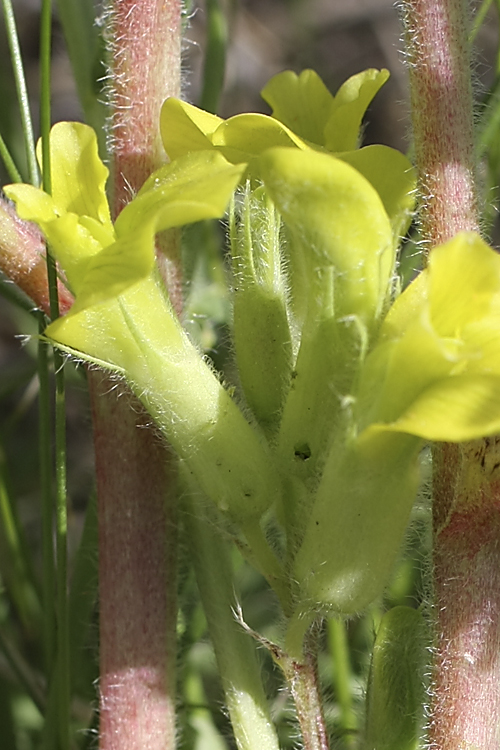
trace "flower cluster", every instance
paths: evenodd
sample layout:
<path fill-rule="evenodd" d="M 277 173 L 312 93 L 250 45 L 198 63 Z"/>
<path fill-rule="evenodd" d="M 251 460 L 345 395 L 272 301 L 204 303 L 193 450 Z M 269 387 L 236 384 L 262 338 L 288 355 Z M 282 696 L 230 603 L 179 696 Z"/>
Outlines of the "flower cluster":
<path fill-rule="evenodd" d="M 253 555 L 272 584 L 287 570 L 287 611 L 300 617 L 324 609 L 352 615 L 381 593 L 401 543 L 418 483 L 418 454 L 426 440 L 464 441 L 500 430 L 500 258 L 476 234 L 463 234 L 431 252 L 427 269 L 399 296 L 394 282 L 397 246 L 411 219 L 415 177 L 405 156 L 385 146 L 357 147 L 364 111 L 389 74 L 371 70 L 349 79 L 333 97 L 313 71 L 279 74 L 262 92 L 274 115 L 244 114 L 225 121 L 178 100 L 168 99 L 161 113 L 161 132 L 171 163 L 154 173 L 112 225 L 105 195 L 107 171 L 98 158 L 95 134 L 82 124 L 58 123 L 51 132 L 54 195 L 21 184 L 6 188 L 21 217 L 39 224 L 77 300 L 69 313 L 49 325 L 46 335 L 59 345 L 123 374 L 181 457 L 192 478 L 251 545 L 271 507 L 285 539 L 272 572 L 268 565 L 272 550 L 253 549 Z M 233 334 L 241 395 L 248 408 L 243 412 L 188 338 L 174 314 L 155 267 L 154 239 L 157 231 L 223 215 L 230 204 Z"/>

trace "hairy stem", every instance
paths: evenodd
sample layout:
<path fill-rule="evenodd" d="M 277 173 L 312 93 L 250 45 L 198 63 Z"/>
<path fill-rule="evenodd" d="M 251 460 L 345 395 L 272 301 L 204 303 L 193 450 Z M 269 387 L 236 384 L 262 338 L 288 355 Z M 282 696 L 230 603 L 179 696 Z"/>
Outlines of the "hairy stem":
<path fill-rule="evenodd" d="M 468 40 L 469 8 L 467 0 L 403 0 L 406 52 L 409 66 L 415 158 L 418 173 L 421 205 L 420 218 L 422 239 L 430 247 L 445 241 L 460 231 L 478 229 L 477 191 L 475 182 L 476 168 L 473 135 L 473 121 L 470 44 Z"/>
<path fill-rule="evenodd" d="M 101 718 L 100 750 L 172 750 L 175 746 L 176 630 L 176 487 L 174 459 L 149 424 L 138 402 L 123 391 L 120 398 L 107 376 L 90 373 L 96 453 L 99 518 Z M 159 111 L 165 97 L 179 94 L 181 10 L 179 0 L 113 0 L 108 6 L 109 95 L 111 107 L 110 142 L 113 182 L 113 211 L 115 218 L 152 172 L 166 160 L 159 132 Z M 157 254 L 173 304 L 180 309 L 180 266 L 175 239 L 170 234 Z"/>
<path fill-rule="evenodd" d="M 329 750 L 329 745 L 323 710 L 323 706 L 319 689 L 317 670 L 317 652 L 316 637 L 308 637 L 308 646 L 304 659 L 299 662 L 285 655 L 278 660 L 286 678 L 294 700 L 303 741 L 304 750 Z"/>
<path fill-rule="evenodd" d="M 176 580 L 176 538 L 175 469 L 167 464 L 165 446 L 149 426 L 149 418 L 140 410 L 132 397 L 101 371 L 89 372 L 89 379 L 93 416 L 98 490 L 101 696 L 100 715 L 100 748 L 107 750 L 170 750 L 175 746 Z"/>
<path fill-rule="evenodd" d="M 500 588 L 498 559 L 500 544 L 498 469 L 500 456 L 497 439 L 485 439 L 462 446 L 439 445 L 434 448 L 434 600 L 435 634 L 429 745 L 436 750 L 498 749 L 500 718 L 499 684 L 500 680 Z M 468 35 L 469 9 L 465 0 L 406 0 L 404 4 L 407 52 L 410 68 L 415 154 L 420 183 L 421 203 L 420 223 L 423 241 L 431 247 L 450 238 L 460 230 L 475 230 L 479 225 L 473 135 L 473 117 L 470 54 Z"/>
<path fill-rule="evenodd" d="M 436 647 L 432 689 L 433 706 L 429 738 L 431 747 L 441 750 L 497 750 L 500 742 L 500 444 L 500 438 L 490 438 L 459 446 L 444 446 L 436 457 L 434 571 Z M 447 509 L 445 518 L 440 514 Z"/>

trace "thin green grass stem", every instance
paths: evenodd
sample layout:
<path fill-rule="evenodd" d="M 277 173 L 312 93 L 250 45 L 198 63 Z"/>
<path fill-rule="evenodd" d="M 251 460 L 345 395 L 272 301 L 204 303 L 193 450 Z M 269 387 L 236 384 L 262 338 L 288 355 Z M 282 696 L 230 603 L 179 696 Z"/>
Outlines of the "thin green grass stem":
<path fill-rule="evenodd" d="M 220 0 L 207 0 L 206 4 L 207 20 L 207 33 L 206 50 L 204 63 L 203 84 L 200 100 L 200 107 L 208 112 L 217 113 L 224 82 L 227 49 L 228 43 L 228 26 L 226 16 Z"/>
<path fill-rule="evenodd" d="M 13 159 L 3 138 L 0 133 L 0 157 L 4 164 L 6 170 L 10 179 L 14 183 L 19 183 L 23 181 L 20 173 Z"/>
<path fill-rule="evenodd" d="M 56 590 L 57 650 L 57 721 L 60 750 L 69 750 L 71 744 L 70 735 L 70 697 L 71 693 L 67 580 L 67 509 L 66 486 L 66 429 L 64 359 L 60 352 L 54 349 L 53 356 L 55 375 L 54 433 L 55 469 Z M 41 104 L 40 116 L 42 141 L 42 157 L 43 189 L 50 194 L 52 186 L 50 153 L 51 95 L 51 19 L 52 7 L 51 0 L 42 0 L 40 36 Z M 59 316 L 59 306 L 57 286 L 57 273 L 55 263 L 47 248 L 47 268 L 51 317 L 52 321 Z"/>
<path fill-rule="evenodd" d="M 482 3 L 474 17 L 470 34 L 470 39 L 471 43 L 474 41 L 485 19 L 486 15 L 488 11 L 491 6 L 493 0 L 483 0 L 483 3 Z"/>
<path fill-rule="evenodd" d="M 29 182 L 33 185 L 38 186 L 38 171 L 33 130 L 27 89 L 14 14 L 11 0 L 1 0 L 3 9 L 7 36 L 14 74 L 15 83 L 18 99 L 28 167 Z"/>
<path fill-rule="evenodd" d="M 50 149 L 51 105 L 51 32 L 52 5 L 51 0 L 42 0 L 40 24 L 40 124 L 42 139 L 42 188 L 50 195 L 52 191 L 51 180 Z"/>
<path fill-rule="evenodd" d="M 43 643 L 44 661 L 47 678 L 49 678 L 55 655 L 55 617 L 53 605 L 56 591 L 55 580 L 53 526 L 54 509 L 53 505 L 51 429 L 51 389 L 49 379 L 49 345 L 43 340 L 42 336 L 45 326 L 45 316 L 38 310 L 40 335 L 38 347 L 39 409 L 39 464 L 42 510 L 42 588 L 43 610 Z"/>
<path fill-rule="evenodd" d="M 55 466 L 56 488 L 56 555 L 57 577 L 57 620 L 58 626 L 57 633 L 59 704 L 58 718 L 60 742 L 62 750 L 70 750 L 70 683 L 69 632 L 67 586 L 67 513 L 66 490 L 66 431 L 64 362 L 60 353 L 54 349 L 55 383 Z"/>
<path fill-rule="evenodd" d="M 357 745 L 355 733 L 358 728 L 357 716 L 354 709 L 351 685 L 352 681 L 352 673 L 345 621 L 331 617 L 327 623 L 328 640 L 330 653 L 333 664 L 333 682 L 337 703 L 339 707 L 339 724 L 344 733 L 344 743 L 347 748 L 353 748 Z"/>

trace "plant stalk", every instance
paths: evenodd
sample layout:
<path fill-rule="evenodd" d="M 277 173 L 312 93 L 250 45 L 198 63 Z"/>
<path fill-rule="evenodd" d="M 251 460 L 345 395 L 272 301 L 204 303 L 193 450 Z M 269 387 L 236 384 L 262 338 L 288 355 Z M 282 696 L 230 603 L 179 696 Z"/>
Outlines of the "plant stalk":
<path fill-rule="evenodd" d="M 442 444 L 434 448 L 434 634 L 430 716 L 428 744 L 435 750 L 496 750 L 499 744 L 500 710 L 499 688 L 500 680 L 500 611 L 499 560 L 500 538 L 498 469 L 500 462 L 498 439 L 483 439 L 462 446 Z M 469 8 L 465 0 L 404 0 L 405 35 L 410 75 L 415 154 L 420 186 L 420 227 L 424 244 L 429 247 L 449 239 L 461 230 L 478 230 L 479 218 L 473 126 L 473 112 L 469 34 Z"/>
<path fill-rule="evenodd" d="M 306 639 L 305 658 L 300 662 L 285 655 L 277 659 L 285 675 L 293 697 L 303 741 L 304 750 L 330 750 L 318 680 L 317 669 L 317 636 L 313 631 Z"/>
<path fill-rule="evenodd" d="M 474 144 L 473 111 L 469 33 L 469 5 L 467 0 L 404 0 L 402 5 L 405 31 L 405 49 L 409 69 L 415 160 L 419 182 L 420 208 L 419 219 L 422 239 L 427 249 L 445 241 L 462 230 L 478 230 L 478 203 L 476 183 L 476 162 Z"/>
<path fill-rule="evenodd" d="M 172 750 L 175 746 L 175 718 L 176 686 L 176 474 L 174 460 L 141 408 L 129 392 L 101 372 L 90 372 L 89 377 L 94 429 L 99 517 L 100 663 L 100 750 Z M 107 38 L 109 58 L 108 90 L 111 109 L 108 144 L 112 163 L 112 210 L 114 218 L 140 188 L 149 175 L 166 160 L 159 132 L 159 111 L 165 97 L 179 94 L 181 11 L 179 0 L 113 0 L 107 8 Z M 169 238 L 157 255 L 169 293 L 178 310 L 181 303 L 180 265 L 175 241 Z"/>
<path fill-rule="evenodd" d="M 127 391 L 106 374 L 96 370 L 88 373 L 93 416 L 98 495 L 100 625 L 100 749 L 105 750 L 170 750 L 175 747 L 176 579 L 176 537 L 175 468 L 166 462 L 166 449 L 159 436 L 150 427 L 150 420 Z"/>

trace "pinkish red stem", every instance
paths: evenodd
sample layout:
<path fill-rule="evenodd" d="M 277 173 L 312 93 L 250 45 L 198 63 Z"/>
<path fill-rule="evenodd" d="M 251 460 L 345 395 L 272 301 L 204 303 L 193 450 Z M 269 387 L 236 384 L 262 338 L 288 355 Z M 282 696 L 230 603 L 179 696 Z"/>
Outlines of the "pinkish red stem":
<path fill-rule="evenodd" d="M 460 231 L 478 229 L 478 212 L 476 182 L 476 165 L 473 136 L 473 120 L 470 47 L 468 39 L 469 11 L 467 0 L 403 0 L 406 52 L 410 76 L 415 159 L 419 177 L 421 206 L 420 217 L 422 239 L 430 247 L 445 241 Z"/>
<path fill-rule="evenodd" d="M 167 451 L 160 437 L 149 427 L 150 421 L 127 390 L 102 371 L 92 371 L 89 375 L 97 469 L 99 534 L 100 645 L 100 747 L 106 750 L 169 750 L 175 746 L 176 602 L 176 468 L 166 460 Z"/>
<path fill-rule="evenodd" d="M 500 745 L 500 438 L 489 438 L 458 446 L 444 446 L 436 456 L 434 569 L 436 645 L 433 675 L 433 706 L 429 733 L 430 747 L 439 750 L 497 750 Z"/>
<path fill-rule="evenodd" d="M 167 97 L 180 97 L 181 25 L 181 0 L 112 0 L 109 10 L 109 62 L 110 70 L 108 87 L 112 111 L 109 129 L 109 144 L 112 157 L 113 195 L 113 209 L 115 218 L 127 202 L 135 195 L 149 175 L 167 161 L 160 134 L 159 121 L 161 105 Z M 178 232 L 163 233 L 158 242 L 157 260 L 174 306 L 179 313 L 182 307 L 182 281 L 178 248 Z"/>
<path fill-rule="evenodd" d="M 434 601 L 435 635 L 428 745 L 435 750 L 498 750 L 500 719 L 500 447 L 497 439 L 486 439 L 463 445 L 437 445 L 434 451 Z M 469 8 L 465 0 L 404 0 L 407 54 L 409 60 L 416 163 L 419 175 L 421 201 L 420 222 L 423 241 L 430 247 L 451 238 L 457 231 L 478 229 L 479 224 L 477 192 L 475 180 L 476 164 L 473 139 L 473 117 L 470 55 L 468 37 Z"/>
<path fill-rule="evenodd" d="M 174 461 L 155 430 L 149 427 L 141 406 L 126 390 L 98 371 L 89 376 L 94 428 L 99 516 L 100 667 L 100 750 L 172 750 L 175 746 L 176 659 L 176 486 Z M 109 64 L 109 86 L 112 109 L 110 121 L 114 217 L 154 171 L 166 160 L 159 133 L 159 110 L 166 96 L 179 95 L 181 14 L 180 0 L 115 0 L 108 10 Z M 158 256 L 173 303 L 180 307 L 180 267 L 175 242 L 169 236 Z"/>

